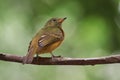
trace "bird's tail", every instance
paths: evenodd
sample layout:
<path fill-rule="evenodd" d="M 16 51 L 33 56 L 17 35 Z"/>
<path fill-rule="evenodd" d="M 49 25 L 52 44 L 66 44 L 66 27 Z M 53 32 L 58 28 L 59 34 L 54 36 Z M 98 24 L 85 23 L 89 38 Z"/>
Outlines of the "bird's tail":
<path fill-rule="evenodd" d="M 31 50 L 30 48 L 26 56 L 23 57 L 23 64 L 28 64 L 32 63 L 34 57 L 35 51 L 33 48 Z"/>

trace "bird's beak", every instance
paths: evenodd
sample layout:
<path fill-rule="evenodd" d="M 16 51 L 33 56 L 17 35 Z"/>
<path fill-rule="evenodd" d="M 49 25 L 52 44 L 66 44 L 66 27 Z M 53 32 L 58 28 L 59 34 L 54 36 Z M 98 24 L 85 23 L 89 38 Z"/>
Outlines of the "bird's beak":
<path fill-rule="evenodd" d="M 68 18 L 66 16 L 65 18 L 61 18 L 57 21 L 60 23 L 61 23 L 66 19 Z"/>

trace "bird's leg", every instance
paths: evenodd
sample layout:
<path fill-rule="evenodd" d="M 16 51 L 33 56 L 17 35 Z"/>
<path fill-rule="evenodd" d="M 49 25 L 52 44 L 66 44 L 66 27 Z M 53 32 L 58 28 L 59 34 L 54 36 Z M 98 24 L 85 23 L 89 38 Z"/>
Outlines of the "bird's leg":
<path fill-rule="evenodd" d="M 53 55 L 52 51 L 50 54 L 51 54 L 52 58 L 56 56 L 54 55 Z"/>
<path fill-rule="evenodd" d="M 56 57 L 55 54 L 54 56 L 52 52 L 50 53 L 52 57 L 52 61 L 56 61 Z"/>
<path fill-rule="evenodd" d="M 39 60 L 39 56 L 40 55 L 36 54 L 36 59 Z"/>
<path fill-rule="evenodd" d="M 39 56 L 37 53 L 36 55 L 37 59 Z"/>
<path fill-rule="evenodd" d="M 52 56 L 52 58 L 58 58 L 62 56 L 55 56 L 52 52 L 50 53 Z"/>

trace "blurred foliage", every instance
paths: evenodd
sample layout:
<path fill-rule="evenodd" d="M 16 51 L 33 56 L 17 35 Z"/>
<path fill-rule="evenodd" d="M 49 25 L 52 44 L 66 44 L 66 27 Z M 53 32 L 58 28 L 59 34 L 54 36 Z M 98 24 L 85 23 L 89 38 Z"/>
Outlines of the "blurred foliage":
<path fill-rule="evenodd" d="M 59 55 L 70 57 L 95 57 L 115 54 L 119 53 L 120 47 L 120 1 L 118 0 L 0 0 L 0 52 L 4 52 L 13 54 L 22 55 L 26 55 L 28 46 L 31 39 L 38 30 L 43 26 L 44 26 L 45 22 L 52 17 L 67 17 L 67 19 L 63 24 L 63 28 L 65 32 L 65 39 L 63 43 L 59 48 L 54 51 L 54 54 Z M 0 72 L 1 70 L 0 80 L 41 80 L 62 80 L 60 79 L 67 80 L 119 80 L 120 78 L 119 73 L 120 75 L 120 71 L 119 69 L 120 65 L 118 64 L 110 65 L 88 66 L 54 66 L 43 66 L 25 65 L 0 61 Z M 46 55 L 40 55 L 43 56 L 51 56 L 48 54 L 44 54 Z"/>

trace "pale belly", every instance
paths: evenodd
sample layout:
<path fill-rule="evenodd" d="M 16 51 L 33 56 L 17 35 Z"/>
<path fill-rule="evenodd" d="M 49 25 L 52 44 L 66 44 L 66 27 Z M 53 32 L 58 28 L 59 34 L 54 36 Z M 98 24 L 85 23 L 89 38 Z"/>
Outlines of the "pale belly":
<path fill-rule="evenodd" d="M 60 45 L 62 41 L 58 41 L 60 42 L 57 42 L 48 46 L 42 48 L 41 50 L 39 47 L 36 53 L 39 54 L 50 53 Z"/>

